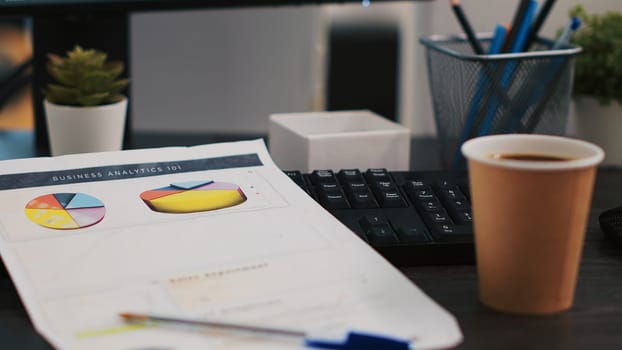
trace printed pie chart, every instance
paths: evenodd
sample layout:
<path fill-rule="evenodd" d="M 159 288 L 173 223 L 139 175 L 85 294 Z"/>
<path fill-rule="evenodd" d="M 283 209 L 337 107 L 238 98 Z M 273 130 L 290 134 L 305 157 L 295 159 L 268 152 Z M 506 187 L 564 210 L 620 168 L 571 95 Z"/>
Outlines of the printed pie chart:
<path fill-rule="evenodd" d="M 140 197 L 153 211 L 165 213 L 189 213 L 216 210 L 231 207 L 245 202 L 247 198 L 241 188 L 236 184 L 224 182 L 208 181 L 194 181 L 175 183 L 165 187 L 149 190 L 141 193 Z"/>
<path fill-rule="evenodd" d="M 103 203 L 98 199 L 92 196 L 82 193 L 54 193 L 52 194 L 46 194 L 35 198 L 28 202 L 25 208 L 25 215 L 33 222 L 47 228 L 64 230 L 85 228 L 96 224 L 104 218 L 106 211 Z"/>

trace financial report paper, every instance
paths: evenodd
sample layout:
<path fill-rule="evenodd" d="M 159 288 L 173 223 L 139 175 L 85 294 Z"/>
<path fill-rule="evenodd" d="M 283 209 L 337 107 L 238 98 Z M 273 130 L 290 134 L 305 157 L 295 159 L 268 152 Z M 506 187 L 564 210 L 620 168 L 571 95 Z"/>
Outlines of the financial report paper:
<path fill-rule="evenodd" d="M 460 343 L 463 337 L 455 319 L 353 233 L 323 209 L 275 166 L 261 140 L 188 147 L 176 147 L 0 161 L 0 254 L 36 329 L 55 349 L 124 350 L 171 349 L 302 349 L 302 339 L 202 329 L 124 323 L 118 313 L 135 312 L 300 330 L 325 339 L 339 339 L 352 330 L 408 339 L 415 349 L 450 348 Z"/>

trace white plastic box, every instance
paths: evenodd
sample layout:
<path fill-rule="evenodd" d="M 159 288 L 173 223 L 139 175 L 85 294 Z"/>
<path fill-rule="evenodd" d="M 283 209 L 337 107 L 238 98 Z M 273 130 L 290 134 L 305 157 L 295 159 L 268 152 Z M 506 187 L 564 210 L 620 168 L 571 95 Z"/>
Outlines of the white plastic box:
<path fill-rule="evenodd" d="M 409 169 L 410 139 L 409 129 L 369 111 L 356 111 L 320 112 L 276 114 L 270 115 L 269 136 L 269 150 L 274 161 L 282 170 L 297 170 L 308 172 L 318 169 L 330 169 L 335 170 L 356 168 L 363 170 L 370 168 L 384 168 L 395 171 Z"/>

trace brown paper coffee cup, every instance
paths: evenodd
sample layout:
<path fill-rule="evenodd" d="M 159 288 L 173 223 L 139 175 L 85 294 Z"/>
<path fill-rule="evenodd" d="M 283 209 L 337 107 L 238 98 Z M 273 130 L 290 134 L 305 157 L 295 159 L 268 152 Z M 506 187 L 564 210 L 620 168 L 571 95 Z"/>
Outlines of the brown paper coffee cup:
<path fill-rule="evenodd" d="M 475 241 L 480 301 L 491 308 L 508 312 L 530 314 L 547 314 L 565 310 L 572 307 L 579 265 L 597 165 L 603 160 L 604 153 L 598 146 L 585 142 L 562 137 L 542 135 L 497 135 L 472 139 L 463 145 L 462 150 L 469 162 L 469 175 L 475 234 Z M 496 159 L 500 156 L 521 155 L 558 157 L 566 160 L 530 160 Z"/>

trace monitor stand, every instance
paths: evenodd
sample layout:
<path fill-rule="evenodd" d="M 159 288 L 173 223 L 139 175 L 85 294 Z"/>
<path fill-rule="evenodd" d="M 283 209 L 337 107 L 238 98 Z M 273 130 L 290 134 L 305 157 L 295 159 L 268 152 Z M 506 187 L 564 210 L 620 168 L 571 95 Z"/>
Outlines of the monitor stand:
<path fill-rule="evenodd" d="M 33 78 L 32 89 L 34 112 L 36 150 L 39 155 L 50 155 L 47 127 L 43 106 L 43 96 L 41 90 L 50 80 L 46 71 L 47 53 L 53 53 L 63 55 L 77 44 L 86 49 L 97 49 L 108 53 L 109 60 L 122 60 L 125 64 L 124 76 L 131 76 L 130 70 L 129 16 L 128 12 L 99 12 L 95 14 L 86 13 L 72 14 L 59 14 L 55 12 L 49 15 L 41 14 L 32 17 L 33 63 Z M 128 98 L 128 108 L 124 139 L 124 148 L 130 144 L 130 109 L 131 101 L 128 88 L 125 93 Z"/>

